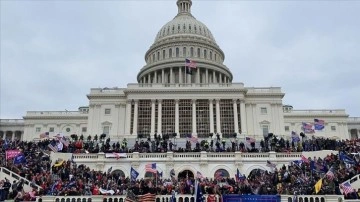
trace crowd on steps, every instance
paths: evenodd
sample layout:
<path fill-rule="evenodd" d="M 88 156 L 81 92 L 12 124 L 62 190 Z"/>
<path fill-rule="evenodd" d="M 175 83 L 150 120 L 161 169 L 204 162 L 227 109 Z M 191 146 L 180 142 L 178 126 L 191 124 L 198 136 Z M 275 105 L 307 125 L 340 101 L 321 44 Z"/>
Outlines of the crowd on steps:
<path fill-rule="evenodd" d="M 130 191 L 136 194 L 154 193 L 163 195 L 180 194 L 194 194 L 196 179 L 199 183 L 204 194 L 256 194 L 263 195 L 286 194 L 335 194 L 339 195 L 344 194 L 345 198 L 356 199 L 360 198 L 360 190 L 355 190 L 347 184 L 343 184 L 343 182 L 360 173 L 360 159 L 358 155 L 360 150 L 360 140 L 344 141 L 338 141 L 326 139 L 312 139 L 301 142 L 279 144 L 270 149 L 271 144 L 266 145 L 259 144 L 258 152 L 268 149 L 272 150 L 279 149 L 280 145 L 285 147 L 284 151 L 318 150 L 329 149 L 337 150 L 337 152 L 330 154 L 324 159 L 308 156 L 304 156 L 297 161 L 292 162 L 287 165 L 274 165 L 269 162 L 269 171 L 259 170 L 254 170 L 246 177 L 239 172 L 234 176 L 225 176 L 220 174 L 212 177 L 205 177 L 200 172 L 188 176 L 176 177 L 174 173 L 170 173 L 171 178 L 167 179 L 163 178 L 158 173 L 143 179 L 130 179 L 120 173 L 94 171 L 83 165 L 78 165 L 70 159 L 66 161 L 57 162 L 52 166 L 48 153 L 50 144 L 65 141 L 56 139 L 34 142 L 0 140 L 1 155 L 0 166 L 5 167 L 32 182 L 33 185 L 38 185 L 42 188 L 38 192 L 36 188 L 29 192 L 23 192 L 23 180 L 11 182 L 7 179 L 0 179 L 0 201 L 7 199 L 24 200 L 28 201 L 35 200 L 36 196 L 49 195 L 60 195 L 64 196 L 81 195 L 125 195 Z M 70 152 L 74 153 L 89 152 L 130 152 L 134 151 L 145 152 L 152 152 L 150 141 L 137 142 L 131 147 L 126 145 L 126 141 L 114 145 L 106 144 L 111 141 L 104 140 L 102 144 L 97 140 L 82 141 L 79 139 L 63 147 L 59 152 Z M 196 142 L 191 142 L 189 137 L 190 147 L 181 151 L 177 150 L 174 152 L 185 152 L 189 150 L 195 151 L 207 150 L 213 146 L 209 144 L 207 148 L 199 147 Z M 170 149 L 169 145 L 157 146 L 157 141 L 165 141 L 158 137 L 154 140 L 156 152 L 163 152 Z M 241 150 L 241 145 L 224 149 L 229 152 Z M 251 141 L 244 151 L 253 151 Z M 8 151 L 19 151 L 14 153 L 10 157 Z M 150 146 L 146 146 L 145 142 L 149 142 Z M 81 147 L 77 147 L 80 141 Z M 93 147 L 89 146 L 93 141 Z"/>

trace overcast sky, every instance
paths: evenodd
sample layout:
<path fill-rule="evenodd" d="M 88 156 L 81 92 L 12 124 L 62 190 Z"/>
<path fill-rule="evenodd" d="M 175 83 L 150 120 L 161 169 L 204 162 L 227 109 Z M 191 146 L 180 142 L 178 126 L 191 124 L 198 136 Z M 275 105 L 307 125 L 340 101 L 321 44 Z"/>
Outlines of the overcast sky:
<path fill-rule="evenodd" d="M 87 95 L 92 87 L 125 87 L 129 83 L 135 83 L 137 74 L 145 63 L 144 55 L 154 40 L 159 29 L 177 14 L 176 0 L 154 1 L 149 0 L 135 1 L 70 1 L 1 1 L 1 89 L 0 118 L 22 118 L 27 111 L 49 111 L 76 110 L 80 106 L 88 105 Z M 345 109 L 350 116 L 360 117 L 360 11 L 360 1 L 226 1 L 222 0 L 216 1 L 193 0 L 192 13 L 199 20 L 207 25 L 225 54 L 225 65 L 232 70 L 235 82 L 242 82 L 248 87 L 281 87 L 286 94 L 283 103 L 292 105 L 296 109 Z"/>

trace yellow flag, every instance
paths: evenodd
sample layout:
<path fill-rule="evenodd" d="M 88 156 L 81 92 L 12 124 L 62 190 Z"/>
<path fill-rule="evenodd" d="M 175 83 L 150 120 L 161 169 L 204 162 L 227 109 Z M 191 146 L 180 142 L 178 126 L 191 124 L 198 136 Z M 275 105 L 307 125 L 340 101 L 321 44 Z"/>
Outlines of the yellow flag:
<path fill-rule="evenodd" d="M 58 167 L 61 166 L 64 162 L 64 160 L 63 160 L 59 162 L 55 164 L 54 163 L 54 167 Z"/>
<path fill-rule="evenodd" d="M 322 186 L 322 177 L 315 185 L 315 193 L 317 194 L 320 190 Z"/>

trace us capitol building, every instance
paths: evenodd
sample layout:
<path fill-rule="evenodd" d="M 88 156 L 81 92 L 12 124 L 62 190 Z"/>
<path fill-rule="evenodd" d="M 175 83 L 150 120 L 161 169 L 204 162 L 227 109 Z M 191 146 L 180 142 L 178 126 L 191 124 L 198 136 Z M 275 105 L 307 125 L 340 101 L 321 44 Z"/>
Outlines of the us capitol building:
<path fill-rule="evenodd" d="M 177 0 L 178 13 L 172 20 L 164 25 L 156 35 L 154 42 L 145 54 L 146 63 L 140 70 L 137 76 L 137 83 L 130 83 L 124 88 L 93 88 L 87 96 L 90 105 L 84 107 L 80 107 L 78 111 L 28 111 L 23 119 L 11 120 L 1 120 L 0 137 L 17 138 L 24 140 L 32 140 L 39 137 L 40 133 L 49 132 L 51 136 L 61 133 L 68 136 L 72 134 L 94 135 L 107 134 L 112 140 L 120 140 L 124 138 L 139 138 L 155 134 L 167 135 L 178 138 L 184 138 L 191 134 L 195 137 L 202 138 L 208 138 L 210 134 L 218 134 L 223 138 L 240 138 L 251 137 L 259 139 L 270 133 L 290 139 L 291 131 L 302 132 L 302 122 L 312 123 L 316 119 L 325 120 L 325 128 L 321 131 L 310 134 L 316 136 L 343 139 L 357 138 L 360 131 L 360 118 L 349 118 L 344 109 L 308 110 L 294 110 L 292 106 L 283 104 L 282 100 L 285 94 L 280 87 L 259 88 L 255 87 L 246 87 L 242 82 L 235 82 L 231 70 L 224 64 L 225 54 L 218 45 L 210 30 L 193 16 L 191 12 L 192 0 Z M 192 69 L 192 74 L 187 73 L 185 65 L 185 58 L 195 62 L 197 67 Z"/>

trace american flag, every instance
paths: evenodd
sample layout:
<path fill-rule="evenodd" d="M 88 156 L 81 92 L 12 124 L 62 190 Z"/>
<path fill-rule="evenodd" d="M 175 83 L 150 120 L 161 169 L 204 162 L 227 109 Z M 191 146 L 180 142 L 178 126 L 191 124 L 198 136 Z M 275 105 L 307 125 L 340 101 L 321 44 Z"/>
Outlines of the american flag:
<path fill-rule="evenodd" d="M 214 179 L 218 179 L 216 180 L 223 178 L 224 176 L 222 171 L 218 171 L 216 172 L 214 177 L 216 178 Z"/>
<path fill-rule="evenodd" d="M 63 146 L 64 144 L 67 148 L 69 146 L 70 142 L 68 140 L 67 141 L 65 137 L 61 138 L 59 138 L 59 140 L 62 144 L 63 142 Z"/>
<path fill-rule="evenodd" d="M 58 151 L 56 147 L 55 147 L 51 144 L 49 144 L 48 147 L 55 153 Z"/>
<path fill-rule="evenodd" d="M 256 142 L 255 138 L 250 137 L 246 137 L 245 141 L 246 139 L 246 142 L 251 143 L 252 143 Z"/>
<path fill-rule="evenodd" d="M 334 169 L 332 166 L 326 174 L 326 176 L 327 176 L 329 180 L 333 180 L 335 177 L 334 173 Z"/>
<path fill-rule="evenodd" d="M 197 67 L 197 66 L 196 62 L 193 61 L 189 59 L 185 59 L 185 66 L 188 67 L 196 69 Z"/>
<path fill-rule="evenodd" d="M 313 125 L 311 123 L 307 123 L 303 122 L 302 125 L 302 127 L 305 133 L 314 133 Z"/>
<path fill-rule="evenodd" d="M 147 193 L 148 194 L 140 195 L 138 197 L 138 202 L 155 202 L 156 198 L 156 195 L 155 194 Z"/>
<path fill-rule="evenodd" d="M 201 179 L 205 178 L 204 177 L 201 172 L 197 171 L 197 173 L 196 177 Z"/>
<path fill-rule="evenodd" d="M 157 172 L 156 167 L 156 163 L 150 163 L 145 165 L 145 170 L 146 172 L 155 173 L 156 175 Z"/>
<path fill-rule="evenodd" d="M 192 135 L 190 134 L 187 135 L 188 140 L 194 143 L 197 143 L 198 141 L 198 139 Z"/>
<path fill-rule="evenodd" d="M 303 155 L 301 155 L 301 160 L 306 163 L 309 163 L 309 160 Z"/>
<path fill-rule="evenodd" d="M 346 195 L 347 194 L 354 192 L 354 190 L 349 182 L 345 182 L 345 183 L 340 184 L 340 187 Z"/>
<path fill-rule="evenodd" d="M 130 190 L 128 190 L 127 193 L 125 200 L 125 202 L 137 202 L 138 201 L 136 195 Z"/>

